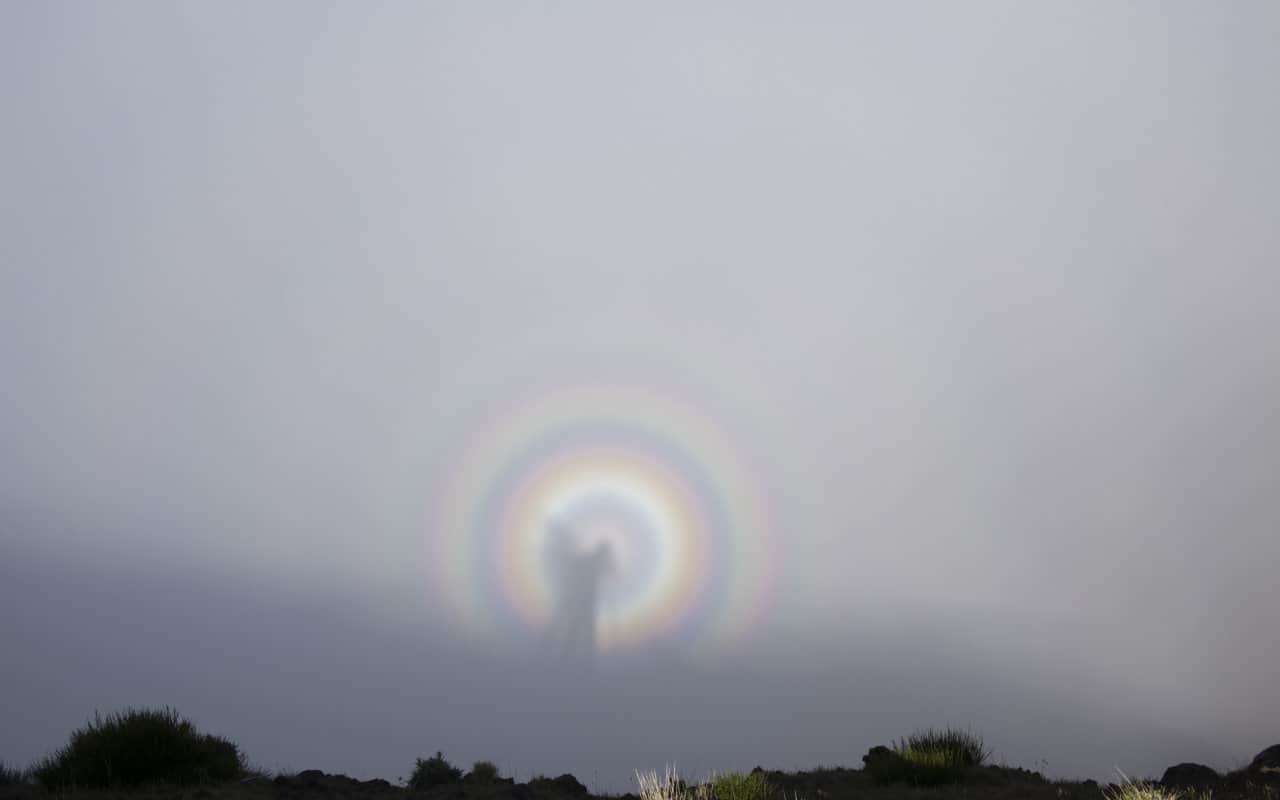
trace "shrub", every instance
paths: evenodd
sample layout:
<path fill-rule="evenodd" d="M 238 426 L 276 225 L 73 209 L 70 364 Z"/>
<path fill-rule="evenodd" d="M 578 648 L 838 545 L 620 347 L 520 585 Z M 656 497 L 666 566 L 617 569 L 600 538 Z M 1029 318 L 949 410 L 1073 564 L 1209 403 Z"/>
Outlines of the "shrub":
<path fill-rule="evenodd" d="M 710 800 L 771 800 L 775 792 L 762 771 L 745 775 L 737 772 L 714 776 L 708 781 Z"/>
<path fill-rule="evenodd" d="M 179 716 L 175 710 L 167 708 L 161 710 L 131 709 L 104 717 L 97 714 L 85 727 L 73 732 L 67 745 L 37 764 L 33 771 L 38 782 L 50 789 L 75 787 L 104 788 L 152 783 L 189 784 L 237 779 L 245 774 L 245 761 L 237 746 L 226 739 L 199 733 L 191 722 Z"/>
<path fill-rule="evenodd" d="M 474 763 L 469 776 L 470 780 L 476 783 L 486 784 L 496 781 L 499 777 L 499 772 L 497 767 L 493 762 L 481 760 Z"/>
<path fill-rule="evenodd" d="M 461 770 L 455 767 L 443 758 L 442 752 L 437 751 L 436 755 L 424 760 L 420 758 L 416 760 L 415 768 L 409 780 L 409 788 L 418 790 L 425 789 L 440 785 L 459 782 L 462 775 Z"/>
<path fill-rule="evenodd" d="M 924 786 L 931 786 L 959 782 L 969 768 L 981 765 L 989 757 L 981 737 L 971 733 L 948 728 L 943 730 L 929 730 L 916 733 L 894 744 L 892 748 L 867 756 L 866 769 L 876 783 L 883 784 L 901 782 Z"/>

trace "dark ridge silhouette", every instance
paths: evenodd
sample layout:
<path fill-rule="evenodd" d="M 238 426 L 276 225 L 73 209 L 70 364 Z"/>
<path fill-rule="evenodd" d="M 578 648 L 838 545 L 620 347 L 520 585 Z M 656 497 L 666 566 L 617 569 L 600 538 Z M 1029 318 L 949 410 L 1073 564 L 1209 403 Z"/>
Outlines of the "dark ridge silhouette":
<path fill-rule="evenodd" d="M 862 770 L 838 766 L 788 772 L 757 767 L 750 771 L 685 776 L 671 767 L 635 771 L 636 790 L 620 796 L 629 800 L 790 800 L 807 798 L 891 800 L 961 798 L 996 800 L 1271 800 L 1280 794 L 1280 777 L 1270 767 L 1280 744 L 1266 749 L 1248 766 L 1222 777 L 1202 765 L 1182 764 L 1169 768 L 1161 780 L 1121 777 L 1105 786 L 1093 780 L 1048 780 L 1040 772 L 1004 765 L 987 764 L 980 736 L 950 730 L 912 735 L 891 747 L 875 746 L 864 757 Z M 336 797 L 391 798 L 438 798 L 452 800 L 590 800 L 621 797 L 592 790 L 568 772 L 555 778 L 535 775 L 523 782 L 502 775 L 491 762 L 479 762 L 465 775 L 438 751 L 430 759 L 417 759 L 412 775 L 402 787 L 380 778 L 362 780 L 312 769 L 272 774 L 260 769 L 238 770 L 231 778 L 208 772 L 174 781 L 165 776 L 145 784 L 119 776 L 98 776 L 106 780 L 71 782 L 62 774 L 53 779 L 39 769 L 12 773 L 13 780 L 0 784 L 0 797 L 14 800 L 55 795 L 62 798 L 101 797 L 101 789 L 114 789 L 114 798 L 186 796 L 180 789 L 198 784 L 194 796 L 200 800 L 329 800 Z M 167 750 L 144 737 L 128 737 L 109 731 L 114 757 L 93 768 L 109 767 L 118 758 L 131 759 L 158 777 L 169 763 Z M 131 715 L 178 721 L 177 713 L 140 711 Z M 902 762 L 891 777 L 876 765 L 893 758 Z M 955 762 L 940 773 L 938 757 Z"/>

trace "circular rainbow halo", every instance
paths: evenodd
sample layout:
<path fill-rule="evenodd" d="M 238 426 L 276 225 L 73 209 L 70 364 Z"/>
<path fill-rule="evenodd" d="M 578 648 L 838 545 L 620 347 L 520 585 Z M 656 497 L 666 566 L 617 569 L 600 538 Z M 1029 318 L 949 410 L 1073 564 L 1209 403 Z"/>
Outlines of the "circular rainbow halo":
<path fill-rule="evenodd" d="M 485 419 L 457 458 L 440 500 L 435 556 L 436 572 L 454 620 L 467 632 L 494 635 L 517 642 L 542 635 L 567 613 L 565 605 L 590 603 L 589 612 L 600 650 L 622 650 L 662 641 L 704 653 L 745 633 L 763 606 L 770 555 L 759 488 L 720 434 L 686 407 L 660 394 L 612 386 L 588 386 L 552 391 Z M 574 564 L 594 563 L 589 590 L 574 586 Z"/>

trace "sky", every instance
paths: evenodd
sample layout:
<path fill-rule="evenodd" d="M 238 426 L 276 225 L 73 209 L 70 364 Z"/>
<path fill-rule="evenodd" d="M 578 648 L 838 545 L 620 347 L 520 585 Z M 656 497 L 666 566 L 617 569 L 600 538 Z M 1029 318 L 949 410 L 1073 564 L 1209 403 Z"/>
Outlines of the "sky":
<path fill-rule="evenodd" d="M 0 4 L 0 500 L 0 761 L 24 763 L 52 751 L 97 709 L 169 705 L 240 744 L 258 765 L 396 779 L 437 748 L 463 766 L 484 757 L 514 776 L 572 771 L 593 789 L 627 790 L 633 771 L 674 763 L 689 771 L 858 764 L 865 750 L 928 725 L 980 731 L 999 760 L 1072 778 L 1154 774 L 1181 760 L 1232 769 L 1276 741 L 1280 522 L 1280 227 L 1280 7 L 1267 2 L 589 4 L 58 2 Z M 590 665 L 547 656 L 546 637 L 569 597 L 550 533 L 559 521 L 573 530 L 579 554 L 606 541 L 615 561 L 569 604 L 597 621 Z"/>

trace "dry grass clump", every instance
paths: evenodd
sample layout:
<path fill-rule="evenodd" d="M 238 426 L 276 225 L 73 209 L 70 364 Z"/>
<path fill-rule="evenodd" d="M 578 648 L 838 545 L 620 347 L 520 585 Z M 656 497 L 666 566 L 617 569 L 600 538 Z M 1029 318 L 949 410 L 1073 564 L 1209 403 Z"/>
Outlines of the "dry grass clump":
<path fill-rule="evenodd" d="M 1107 800 L 1190 800 L 1190 798 L 1178 791 L 1167 789 L 1156 784 L 1141 782 L 1126 781 L 1119 785 L 1107 789 L 1103 792 Z"/>
<path fill-rule="evenodd" d="M 763 772 L 755 772 L 748 774 L 737 772 L 714 774 L 705 782 L 691 787 L 681 778 L 674 766 L 668 765 L 661 776 L 655 769 L 648 772 L 636 771 L 641 800 L 774 800 L 777 793 Z"/>
<path fill-rule="evenodd" d="M 1104 788 L 1102 793 L 1107 800 L 1213 800 L 1214 792 L 1209 788 L 1187 789 L 1177 789 L 1165 787 L 1157 783 L 1146 781 L 1134 781 L 1118 770 L 1121 780 L 1120 784 Z M 1261 800 L 1276 800 L 1280 795 L 1271 787 L 1256 787 L 1247 785 L 1245 797 Z"/>
<path fill-rule="evenodd" d="M 647 772 L 636 771 L 636 776 L 639 787 L 641 800 L 687 800 L 687 787 L 685 783 L 680 777 L 674 766 L 668 764 L 661 776 L 654 769 Z"/>

